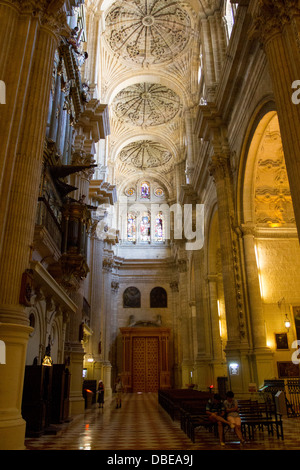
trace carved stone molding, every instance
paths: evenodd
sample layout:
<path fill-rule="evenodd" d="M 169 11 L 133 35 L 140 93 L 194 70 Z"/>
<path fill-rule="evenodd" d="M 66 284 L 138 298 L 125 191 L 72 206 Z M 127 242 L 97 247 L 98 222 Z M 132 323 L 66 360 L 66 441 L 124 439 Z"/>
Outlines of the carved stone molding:
<path fill-rule="evenodd" d="M 256 228 L 255 224 L 243 224 L 238 228 L 241 230 L 242 236 L 250 236 L 254 237 L 255 235 L 255 228 Z"/>
<path fill-rule="evenodd" d="M 300 15 L 299 1 L 295 0 L 259 0 L 258 10 L 255 16 L 252 28 L 250 34 L 251 37 L 258 37 L 264 44 L 274 36 L 281 33 L 283 28 L 287 24 L 292 23 L 294 18 Z"/>
<path fill-rule="evenodd" d="M 173 293 L 174 292 L 179 292 L 179 286 L 177 281 L 174 281 L 170 283 L 170 287 Z"/>
<path fill-rule="evenodd" d="M 217 182 L 223 179 L 228 175 L 229 165 L 229 159 L 227 156 L 221 155 L 215 155 L 211 157 L 211 159 L 208 168 L 210 175 L 214 178 L 215 182 Z"/>
<path fill-rule="evenodd" d="M 111 283 L 111 287 L 112 291 L 116 293 L 118 291 L 119 287 L 119 283 L 115 281 L 112 281 Z"/>
<path fill-rule="evenodd" d="M 39 19 L 41 25 L 49 30 L 53 33 L 58 37 L 63 36 L 67 37 L 70 33 L 71 30 L 67 23 L 67 17 L 63 7 L 65 2 L 64 0 L 52 0 L 49 2 L 46 0 L 24 0 L 10 0 L 12 4 L 18 7 L 19 11 L 23 14 L 31 15 Z"/>

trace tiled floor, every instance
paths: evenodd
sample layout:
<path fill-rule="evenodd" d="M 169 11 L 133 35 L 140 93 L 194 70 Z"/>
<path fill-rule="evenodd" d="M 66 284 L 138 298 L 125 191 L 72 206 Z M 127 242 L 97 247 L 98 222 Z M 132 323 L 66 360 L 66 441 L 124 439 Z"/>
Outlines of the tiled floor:
<path fill-rule="evenodd" d="M 104 408 L 100 409 L 95 406 L 87 411 L 82 416 L 74 418 L 69 424 L 64 424 L 56 435 L 44 435 L 39 438 L 27 438 L 25 444 L 27 450 L 189 450 L 193 451 L 204 450 L 300 450 L 300 418 L 284 418 L 284 440 L 279 440 L 275 437 L 268 437 L 268 433 L 256 432 L 254 441 L 248 441 L 245 446 L 241 447 L 233 431 L 228 431 L 226 435 L 226 447 L 221 447 L 216 436 L 204 429 L 197 431 L 196 436 L 196 442 L 192 443 L 190 439 L 181 430 L 179 421 L 173 421 L 158 403 L 157 394 L 152 393 L 144 394 L 127 394 L 123 396 L 122 408 L 116 410 L 114 399 L 104 404 Z"/>

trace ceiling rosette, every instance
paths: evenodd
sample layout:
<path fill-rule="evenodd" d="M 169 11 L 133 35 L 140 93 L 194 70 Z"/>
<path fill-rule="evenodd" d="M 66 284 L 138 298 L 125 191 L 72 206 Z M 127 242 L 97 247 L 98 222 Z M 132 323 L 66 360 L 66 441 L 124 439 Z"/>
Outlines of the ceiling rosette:
<path fill-rule="evenodd" d="M 186 47 L 189 41 L 191 34 L 191 21 L 189 15 L 183 8 L 178 1 L 170 0 L 132 0 L 122 1 L 118 0 L 113 4 L 106 17 L 106 29 L 105 33 L 106 39 L 112 50 L 122 58 L 127 61 L 145 65 L 154 64 L 161 64 L 175 59 Z"/>
<path fill-rule="evenodd" d="M 125 146 L 119 154 L 119 158 L 122 162 L 143 170 L 150 168 L 154 168 L 159 167 L 165 165 L 171 161 L 172 155 L 163 145 L 158 142 L 147 140 L 142 140 L 133 142 Z"/>
<path fill-rule="evenodd" d="M 121 120 L 126 123 L 131 125 L 145 127 L 161 125 L 166 123 L 173 119 L 178 113 L 181 107 L 179 96 L 172 90 L 162 85 L 154 83 L 140 83 L 128 87 L 119 92 L 113 101 L 112 110 L 116 118 Z"/>

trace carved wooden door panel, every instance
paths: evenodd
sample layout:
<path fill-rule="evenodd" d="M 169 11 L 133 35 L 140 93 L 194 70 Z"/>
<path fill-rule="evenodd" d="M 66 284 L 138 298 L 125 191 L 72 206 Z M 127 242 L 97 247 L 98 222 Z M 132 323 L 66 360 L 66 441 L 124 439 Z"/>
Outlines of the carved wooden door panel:
<path fill-rule="evenodd" d="M 147 338 L 141 337 L 134 337 L 133 340 L 133 352 L 132 350 L 133 356 L 133 391 L 136 392 L 140 391 L 145 392 L 146 391 L 145 376 L 145 339 Z"/>
<path fill-rule="evenodd" d="M 133 392 L 154 392 L 158 390 L 159 386 L 159 341 L 157 337 L 133 337 L 133 357 L 132 355 L 133 363 Z"/>
<path fill-rule="evenodd" d="M 146 338 L 146 365 L 145 369 L 146 379 L 146 392 L 156 392 L 159 387 L 159 372 L 158 374 L 159 368 L 158 366 L 159 362 L 159 339 L 155 337 Z"/>

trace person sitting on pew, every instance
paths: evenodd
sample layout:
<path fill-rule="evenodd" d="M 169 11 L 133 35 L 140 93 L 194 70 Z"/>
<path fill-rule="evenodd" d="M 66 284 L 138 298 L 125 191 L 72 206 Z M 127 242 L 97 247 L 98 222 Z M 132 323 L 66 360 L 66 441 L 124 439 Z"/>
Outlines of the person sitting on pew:
<path fill-rule="evenodd" d="M 206 413 L 211 423 L 218 423 L 218 432 L 221 446 L 225 446 L 224 439 L 223 428 L 223 424 L 232 425 L 229 421 L 225 419 L 225 408 L 222 400 L 219 394 L 214 394 L 213 398 L 208 401 L 206 405 Z"/>
<path fill-rule="evenodd" d="M 231 424 L 231 428 L 234 428 L 236 434 L 239 439 L 241 444 L 242 444 L 246 443 L 242 435 L 241 428 L 241 419 L 239 414 L 238 403 L 236 399 L 234 398 L 234 394 L 231 390 L 226 393 L 226 399 L 224 402 L 225 410 L 227 419 Z"/>

